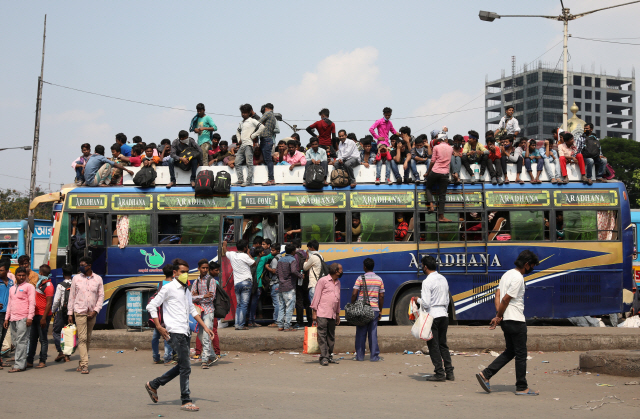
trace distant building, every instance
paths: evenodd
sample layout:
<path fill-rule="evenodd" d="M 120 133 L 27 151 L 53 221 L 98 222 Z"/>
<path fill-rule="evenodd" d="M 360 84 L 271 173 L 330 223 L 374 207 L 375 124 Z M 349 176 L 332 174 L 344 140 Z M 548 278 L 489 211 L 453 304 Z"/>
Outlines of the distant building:
<path fill-rule="evenodd" d="M 513 105 L 515 109 L 514 116 L 518 119 L 522 134 L 530 138 L 542 139 L 550 137 L 552 129 L 562 125 L 562 72 L 539 63 L 536 69 L 525 68 L 514 76 L 504 76 L 500 79 L 485 82 L 485 130 L 495 130 L 505 111 L 505 105 Z M 599 138 L 616 137 L 636 139 L 635 114 L 635 73 L 631 78 L 579 72 L 568 71 L 568 108 L 575 102 L 579 109 L 578 117 L 595 125 L 595 133 Z"/>

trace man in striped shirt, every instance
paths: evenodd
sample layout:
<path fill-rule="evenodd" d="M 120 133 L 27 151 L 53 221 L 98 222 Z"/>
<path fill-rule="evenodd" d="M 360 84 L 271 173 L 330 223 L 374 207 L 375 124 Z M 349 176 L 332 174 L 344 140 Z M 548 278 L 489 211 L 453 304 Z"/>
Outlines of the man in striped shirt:
<path fill-rule="evenodd" d="M 358 278 L 353 288 L 351 299 L 351 303 L 364 299 L 364 289 L 365 283 L 369 302 L 375 314 L 374 319 L 365 326 L 357 326 L 355 342 L 356 354 L 355 360 L 360 361 L 364 361 L 365 349 L 367 338 L 369 339 L 370 361 L 373 362 L 384 360 L 379 355 L 379 349 L 377 335 L 377 326 L 381 316 L 381 312 L 384 302 L 384 294 L 385 292 L 383 280 L 373 272 L 374 266 L 374 260 L 370 258 L 366 258 L 363 263 L 365 274 Z"/>
<path fill-rule="evenodd" d="M 198 269 L 200 273 L 200 277 L 196 279 L 192 286 L 192 299 L 194 304 L 198 304 L 202 309 L 201 318 L 208 328 L 213 330 L 214 318 L 214 302 L 216 290 L 216 282 L 209 274 L 209 261 L 206 259 L 201 259 L 198 263 Z M 212 341 L 201 327 L 198 332 L 198 338 L 202 343 L 202 353 L 201 357 L 203 369 L 207 369 L 218 360 L 212 346 Z"/>

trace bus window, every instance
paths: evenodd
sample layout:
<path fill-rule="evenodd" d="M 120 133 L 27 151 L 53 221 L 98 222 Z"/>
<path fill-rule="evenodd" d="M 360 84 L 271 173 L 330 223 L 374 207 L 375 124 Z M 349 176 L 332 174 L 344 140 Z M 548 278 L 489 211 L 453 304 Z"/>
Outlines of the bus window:
<path fill-rule="evenodd" d="M 499 211 L 489 213 L 488 218 L 489 223 L 488 230 L 488 241 L 508 241 L 512 240 L 523 241 L 540 241 L 549 240 L 549 225 L 548 223 L 549 211 Z"/>
<path fill-rule="evenodd" d="M 305 243 L 314 239 L 321 243 L 340 241 L 344 241 L 346 236 L 344 232 L 345 226 L 345 213 L 336 214 L 330 213 L 310 213 L 306 212 L 300 214 L 300 231 L 302 242 Z M 292 229 L 287 237 L 290 237 L 297 233 Z M 334 234 L 335 227 L 335 236 Z"/>
<path fill-rule="evenodd" d="M 185 245 L 194 244 L 218 244 L 219 236 L 220 215 L 216 214 L 162 214 L 158 216 L 158 240 L 160 244 L 170 245 L 175 244 L 181 244 Z"/>
<path fill-rule="evenodd" d="M 461 213 L 460 220 L 462 225 L 461 229 L 463 232 L 461 240 L 464 240 L 466 235 L 466 241 L 483 241 L 483 224 L 484 226 L 483 217 L 484 213 L 478 212 L 468 212 L 466 213 Z"/>
<path fill-rule="evenodd" d="M 122 247 L 140 245 L 151 245 L 151 234 L 150 215 L 146 214 L 130 214 L 128 215 L 117 215 L 117 217 L 112 217 L 112 245 Z"/>
<path fill-rule="evenodd" d="M 455 222 L 444 222 L 436 223 L 436 213 L 420 213 L 420 228 L 421 232 L 420 241 L 435 242 L 439 239 L 441 242 L 446 241 L 459 241 L 460 237 L 459 233 L 460 229 L 459 223 Z M 445 213 L 444 215 L 447 219 L 454 220 L 459 219 L 459 213 Z"/>
<path fill-rule="evenodd" d="M 562 222 L 562 226 L 564 233 L 565 240 L 580 241 L 592 241 L 596 240 L 607 241 L 618 239 L 617 220 L 617 211 L 609 210 L 603 211 L 569 211 L 557 212 L 556 228 L 560 230 L 558 223 L 559 218 Z"/>
<path fill-rule="evenodd" d="M 393 212 L 362 212 L 352 214 L 352 242 L 390 242 L 394 241 L 394 232 L 395 228 Z"/>
<path fill-rule="evenodd" d="M 272 243 L 277 242 L 278 232 L 278 218 L 277 214 L 253 214 L 251 215 L 244 215 L 243 238 L 251 244 L 255 237 L 259 236 L 265 239 L 270 239 Z"/>
<path fill-rule="evenodd" d="M 399 212 L 395 213 L 394 236 L 394 241 L 412 241 L 413 237 L 414 224 L 413 219 L 413 215 L 409 213 L 403 213 Z"/>
<path fill-rule="evenodd" d="M 223 240 L 229 243 L 235 243 L 235 220 L 232 218 L 225 218 L 223 227 L 224 235 Z"/>
<path fill-rule="evenodd" d="M 300 214 L 296 213 L 286 213 L 284 216 L 284 242 L 290 242 L 296 238 L 301 238 L 301 231 Z"/>

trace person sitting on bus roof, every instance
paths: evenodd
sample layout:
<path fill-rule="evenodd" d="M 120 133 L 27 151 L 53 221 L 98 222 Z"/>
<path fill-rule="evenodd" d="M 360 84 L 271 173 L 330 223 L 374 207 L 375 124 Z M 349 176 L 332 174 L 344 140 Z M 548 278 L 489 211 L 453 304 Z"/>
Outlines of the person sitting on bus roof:
<path fill-rule="evenodd" d="M 120 164 L 123 166 L 127 166 L 129 165 L 118 157 L 121 155 L 121 148 L 118 143 L 114 143 L 111 147 L 111 153 L 112 157 L 108 159 L 116 163 Z M 120 169 L 112 168 L 112 178 L 110 184 L 111 186 L 116 185 L 121 185 L 123 182 L 123 171 Z"/>
<path fill-rule="evenodd" d="M 460 178 L 460 171 L 462 167 L 462 157 L 464 138 L 461 134 L 456 134 L 453 138 L 451 162 L 450 163 L 450 171 L 452 175 L 452 179 L 453 183 L 457 185 L 461 183 Z"/>
<path fill-rule="evenodd" d="M 157 157 L 157 151 L 154 143 L 147 145 L 144 151 L 144 155 L 142 157 L 142 163 L 145 167 L 150 165 L 155 170 L 157 164 L 161 164 L 162 160 L 158 155 Z"/>
<path fill-rule="evenodd" d="M 475 130 L 471 130 L 468 132 L 469 136 L 469 141 L 465 144 L 463 149 L 462 164 L 467 171 L 470 177 L 470 183 L 473 185 L 476 181 L 473 170 L 471 168 L 471 164 L 475 163 L 480 165 L 479 173 L 480 181 L 483 180 L 486 169 L 489 152 L 483 145 L 478 142 L 479 138 L 479 134 Z"/>
<path fill-rule="evenodd" d="M 91 147 L 89 143 L 84 143 L 81 147 L 82 155 L 73 161 L 72 168 L 74 168 L 76 175 L 75 181 L 77 186 L 81 186 L 85 183 L 84 173 L 84 169 L 86 164 L 91 156 Z"/>
<path fill-rule="evenodd" d="M 298 150 L 298 143 L 293 139 L 289 139 L 287 142 L 287 152 L 284 156 L 284 160 L 289 164 L 289 170 L 292 171 L 294 167 L 301 166 L 305 166 L 307 161 L 303 153 Z"/>
<path fill-rule="evenodd" d="M 537 143 L 536 139 L 530 139 L 527 145 L 525 156 L 525 166 L 530 178 L 531 184 L 538 184 L 542 183 L 539 178 L 544 166 L 544 160 L 539 151 L 536 147 Z M 534 179 L 532 168 L 532 163 L 535 163 L 537 166 L 537 173 Z"/>
<path fill-rule="evenodd" d="M 105 148 L 101 145 L 97 145 L 95 148 L 95 154 L 91 156 L 85 167 L 85 178 L 87 186 L 108 186 L 112 179 L 112 167 L 125 171 L 133 176 L 133 172 L 119 164 L 111 161 L 104 157 Z"/>
<path fill-rule="evenodd" d="M 410 153 L 411 153 L 410 167 L 414 178 L 418 184 L 422 183 L 421 178 L 417 169 L 417 165 L 426 165 L 428 170 L 430 158 L 432 153 L 432 149 L 427 140 L 427 136 L 424 134 L 420 134 L 415 140 L 414 145 L 411 149 Z"/>
<path fill-rule="evenodd" d="M 218 151 L 215 153 L 209 156 L 209 166 L 225 166 L 228 162 L 228 157 L 232 156 L 232 154 L 229 150 L 228 146 L 228 142 L 224 140 L 219 142 Z"/>
<path fill-rule="evenodd" d="M 253 154 L 253 166 L 257 166 L 265 164 L 264 163 L 264 157 L 263 157 L 261 149 L 258 147 L 254 147 Z"/>
<path fill-rule="evenodd" d="M 140 145 L 137 144 L 132 147 L 131 151 L 131 155 L 132 156 L 128 157 L 122 154 L 119 155 L 118 158 L 123 161 L 134 167 L 140 167 L 142 162 L 142 158 L 143 150 Z"/>
<path fill-rule="evenodd" d="M 586 173 L 584 160 L 582 154 L 578 153 L 576 145 L 574 143 L 574 136 L 568 132 L 562 133 L 563 143 L 558 145 L 559 155 L 560 155 L 559 159 L 563 178 L 562 179 L 562 183 L 568 183 L 569 179 L 568 179 L 566 167 L 567 163 L 578 164 L 581 175 L 581 181 L 587 184 L 591 185 L 592 181 L 585 176 Z"/>
<path fill-rule="evenodd" d="M 396 219 L 397 225 L 394 232 L 394 237 L 395 241 L 404 241 L 404 239 L 408 233 L 408 224 L 405 220 L 403 213 L 396 213 Z"/>
<path fill-rule="evenodd" d="M 131 155 L 131 148 L 132 147 L 127 144 L 127 139 L 126 135 L 122 133 L 118 133 L 115 137 L 115 140 L 118 145 L 120 145 L 121 149 L 121 154 L 126 155 L 124 156 L 130 157 Z"/>
<path fill-rule="evenodd" d="M 327 152 L 324 148 L 320 147 L 319 140 L 317 137 L 312 137 L 309 144 L 310 146 L 305 155 L 306 162 L 305 167 L 305 171 L 303 179 L 306 179 L 306 173 L 309 166 L 314 165 L 319 165 L 323 168 L 325 176 L 324 181 L 324 186 L 328 186 L 326 179 L 328 172 L 328 165 Z M 306 186 L 306 182 L 303 181 L 303 186 Z"/>
<path fill-rule="evenodd" d="M 363 138 L 361 141 L 362 149 L 360 152 L 360 159 L 361 163 L 365 168 L 369 168 L 370 166 L 375 164 L 376 153 L 372 149 L 372 140 L 368 138 Z M 377 179 L 378 184 L 380 179 Z"/>
<path fill-rule="evenodd" d="M 509 181 L 507 167 L 507 163 L 514 163 L 517 167 L 515 183 L 524 184 L 524 183 L 520 178 L 520 174 L 522 170 L 523 160 L 522 153 L 523 155 L 523 148 L 512 145 L 515 137 L 512 135 L 508 135 L 502 139 L 502 146 L 500 147 L 502 168 L 505 178 L 504 183 L 509 185 Z"/>
<path fill-rule="evenodd" d="M 272 155 L 272 159 L 274 163 L 274 165 L 278 165 L 284 162 L 284 155 L 286 154 L 287 150 L 287 146 L 286 141 L 282 140 L 280 140 L 275 150 Z"/>
<path fill-rule="evenodd" d="M 385 182 L 389 185 L 393 184 L 390 179 L 391 169 L 391 165 L 392 157 L 388 147 L 384 144 L 381 144 L 375 157 L 376 163 L 376 185 L 380 184 L 382 166 L 384 163 L 385 167 Z"/>
<path fill-rule="evenodd" d="M 392 138 L 395 137 L 397 147 L 391 151 L 391 155 L 393 159 L 391 162 L 391 168 L 393 172 L 396 179 L 396 184 L 402 184 L 402 176 L 400 175 L 399 168 L 403 168 L 404 172 L 404 183 L 407 184 L 414 182 L 409 178 L 410 169 L 409 162 L 411 158 L 410 152 L 407 146 L 406 142 L 399 140 L 399 137 L 394 135 Z"/>
<path fill-rule="evenodd" d="M 353 168 L 360 164 L 360 154 L 354 141 L 346 137 L 340 139 L 339 150 L 333 166 L 337 169 L 341 169 L 347 172 L 349 179 L 351 188 L 356 188 L 356 182 Z"/>
<path fill-rule="evenodd" d="M 487 166 L 489 170 L 490 175 L 492 184 L 496 184 L 503 185 L 503 174 L 502 169 L 500 148 L 496 145 L 496 141 L 494 137 L 492 131 L 487 131 L 486 146 L 489 151 L 487 162 Z"/>
<path fill-rule="evenodd" d="M 198 166 L 201 165 L 202 160 L 201 149 L 197 144 L 194 139 L 190 137 L 187 131 L 181 130 L 178 135 L 178 138 L 173 141 L 171 147 L 171 158 L 169 161 L 170 183 L 165 187 L 170 188 L 175 185 L 177 181 L 175 175 L 175 166 L 179 161 L 191 168 L 190 182 L 192 187 L 195 187 L 196 174 Z M 192 149 L 194 156 L 190 160 L 185 157 L 180 157 L 181 154 L 188 149 Z"/>

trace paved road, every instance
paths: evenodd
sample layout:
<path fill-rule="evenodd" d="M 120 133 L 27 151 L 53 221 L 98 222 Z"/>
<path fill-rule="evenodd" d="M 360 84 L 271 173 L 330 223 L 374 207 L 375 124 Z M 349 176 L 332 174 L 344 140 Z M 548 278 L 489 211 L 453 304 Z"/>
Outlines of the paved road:
<path fill-rule="evenodd" d="M 229 353 L 212 369 L 202 370 L 195 363 L 190 380 L 192 395 L 202 411 L 196 415 L 226 418 L 351 418 L 376 417 L 415 418 L 429 416 L 481 418 L 512 417 L 550 418 L 631 417 L 640 410 L 640 386 L 627 386 L 623 384 L 636 379 L 590 374 L 576 374 L 579 352 L 532 354 L 528 365 L 530 386 L 542 392 L 540 397 L 515 397 L 513 363 L 509 365 L 491 381 L 494 393 L 486 394 L 479 387 L 474 376 L 480 365 L 487 365 L 494 359 L 488 354 L 473 357 L 453 356 L 457 381 L 442 383 L 426 383 L 423 376 L 433 371 L 428 356 L 417 355 L 385 354 L 384 362 L 376 363 L 351 361 L 349 355 L 338 365 L 321 367 L 314 356 L 283 353 Z M 0 406 L 2 417 L 11 418 L 21 413 L 23 417 L 106 418 L 120 417 L 127 418 L 180 417 L 189 414 L 179 411 L 179 384 L 177 379 L 159 390 L 160 402 L 153 405 L 143 387 L 145 382 L 164 372 L 167 366 L 151 364 L 150 351 L 127 351 L 120 355 L 114 350 L 100 349 L 91 353 L 91 374 L 81 375 L 75 371 L 78 355 L 72 356 L 72 363 L 58 364 L 51 361 L 46 369 L 7 375 L 7 368 L 0 372 L 2 391 Z M 608 404 L 593 412 L 570 410 L 572 406 L 615 394 L 626 403 Z M 599 387 L 596 383 L 612 384 L 616 387 Z"/>

